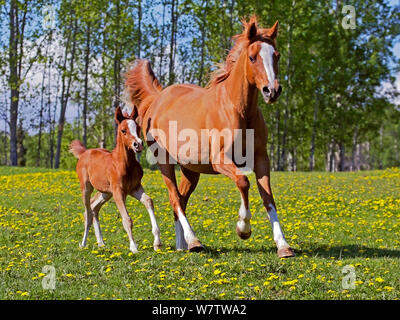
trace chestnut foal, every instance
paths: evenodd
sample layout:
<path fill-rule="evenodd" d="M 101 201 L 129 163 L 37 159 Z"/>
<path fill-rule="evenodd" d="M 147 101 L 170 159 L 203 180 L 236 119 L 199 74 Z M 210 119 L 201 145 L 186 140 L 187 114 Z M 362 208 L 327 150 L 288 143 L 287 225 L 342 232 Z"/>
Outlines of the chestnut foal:
<path fill-rule="evenodd" d="M 121 215 L 124 228 L 128 235 L 130 243 L 130 251 L 135 254 L 138 250 L 132 235 L 132 221 L 127 211 L 125 204 L 127 195 L 131 195 L 144 204 L 149 214 L 152 226 L 152 232 L 154 236 L 154 242 L 153 244 L 155 251 L 161 248 L 160 231 L 156 221 L 152 199 L 146 195 L 141 184 L 141 180 L 143 176 L 143 170 L 136 158 L 135 153 L 140 152 L 143 148 L 143 142 L 139 137 L 140 133 L 140 129 L 135 120 L 137 116 L 137 111 L 135 107 L 130 117 L 122 112 L 119 106 L 115 111 L 115 120 L 118 125 L 117 136 L 117 144 L 115 148 L 112 152 L 100 148 L 94 149 L 86 149 L 79 140 L 74 140 L 70 146 L 70 150 L 78 160 L 76 169 L 80 184 L 83 200 L 85 207 L 85 229 L 81 247 L 85 247 L 89 230 L 93 222 L 98 245 L 100 246 L 104 245 L 99 223 L 99 210 L 113 195 L 116 204 Z M 100 191 L 91 199 L 89 199 L 94 188 Z"/>

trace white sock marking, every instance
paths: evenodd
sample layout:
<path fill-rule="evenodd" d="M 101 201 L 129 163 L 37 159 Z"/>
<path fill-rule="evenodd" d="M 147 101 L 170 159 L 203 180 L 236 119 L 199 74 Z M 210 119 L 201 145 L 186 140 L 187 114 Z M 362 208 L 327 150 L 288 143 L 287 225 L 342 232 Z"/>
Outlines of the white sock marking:
<path fill-rule="evenodd" d="M 133 253 L 137 253 L 138 251 L 137 245 L 136 244 L 134 240 L 130 240 L 130 251 Z"/>
<path fill-rule="evenodd" d="M 190 225 L 186 217 L 180 209 L 178 209 L 178 218 L 181 225 L 183 229 L 184 234 L 184 238 L 188 245 L 189 244 L 190 244 L 197 240 L 196 236 L 194 234 L 193 230 Z"/>
<path fill-rule="evenodd" d="M 178 219 L 177 221 L 176 219 L 175 224 L 176 243 L 176 249 L 179 250 L 187 250 L 188 248 L 187 244 L 184 238 L 184 232 L 181 224 Z"/>
<path fill-rule="evenodd" d="M 276 242 L 278 249 L 285 247 L 289 247 L 289 246 L 286 241 L 283 233 L 281 229 L 279 221 L 275 207 L 271 204 L 269 205 L 270 211 L 266 211 L 268 212 L 268 216 L 272 227 L 274 241 Z"/>
<path fill-rule="evenodd" d="M 152 232 L 154 236 L 154 246 L 159 246 L 161 245 L 160 234 L 160 230 L 157 223 L 153 208 L 150 204 L 151 199 L 144 191 L 143 187 L 141 187 L 136 191 L 133 193 L 134 197 L 140 201 L 146 208 L 149 214 L 152 226 Z"/>
<path fill-rule="evenodd" d="M 243 233 L 249 233 L 251 229 L 251 226 L 249 222 L 251 218 L 251 214 L 250 210 L 245 208 L 244 201 L 242 197 L 241 201 L 241 205 L 239 211 L 239 221 L 237 222 L 237 226 L 239 230 Z"/>
<path fill-rule="evenodd" d="M 97 241 L 100 246 L 104 245 L 104 243 L 100 227 L 99 220 L 98 221 L 93 211 L 93 223 L 95 234 Z M 91 206 L 92 210 L 101 203 L 104 203 L 108 201 L 111 197 L 110 195 L 104 193 L 100 193 L 102 194 L 93 202 Z"/>

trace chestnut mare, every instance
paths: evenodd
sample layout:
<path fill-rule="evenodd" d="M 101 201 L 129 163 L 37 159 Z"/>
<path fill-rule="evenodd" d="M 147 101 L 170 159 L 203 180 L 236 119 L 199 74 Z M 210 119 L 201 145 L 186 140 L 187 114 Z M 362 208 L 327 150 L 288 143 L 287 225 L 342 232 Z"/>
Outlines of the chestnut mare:
<path fill-rule="evenodd" d="M 231 145 L 224 146 L 224 141 L 220 140 L 221 145 L 216 152 L 211 141 L 207 141 L 209 163 L 202 161 L 204 155 L 192 154 L 181 162 L 179 156 L 183 147 L 187 148 L 189 143 L 181 141 L 172 144 L 169 130 L 171 123 L 175 123 L 177 132 L 188 130 L 195 131 L 199 138 L 203 129 L 233 132 L 239 128 L 243 135 L 247 128 L 253 130 L 254 138 L 250 156 L 255 160 L 252 169 L 255 173 L 258 189 L 272 226 L 273 236 L 277 246 L 279 257 L 291 257 L 295 254 L 286 241 L 280 226 L 270 184 L 270 165 L 266 149 L 267 139 L 267 129 L 260 109 L 257 104 L 258 89 L 268 104 L 276 102 L 282 90 L 277 78 L 279 54 L 276 48 L 276 40 L 278 28 L 278 21 L 269 29 L 258 27 L 256 17 L 252 16 L 248 22 L 243 21 L 244 31 L 234 37 L 235 45 L 230 51 L 224 64 L 213 76 L 207 88 L 186 84 L 173 85 L 163 89 L 156 78 L 147 60 L 136 60 L 126 73 L 125 92 L 131 105 L 138 107 L 140 125 L 149 148 L 155 142 L 158 149 L 166 152 L 169 160 L 165 162 L 157 162 L 169 192 L 170 203 L 173 209 L 175 217 L 176 249 L 181 250 L 200 251 L 204 249 L 189 223 L 185 213 L 189 197 L 196 187 L 201 173 L 226 175 L 235 182 L 241 196 L 241 205 L 236 230 L 241 239 L 248 239 L 251 234 L 248 193 L 250 185 L 249 180 L 234 161 L 213 161 L 216 155 L 219 160 L 227 158 L 226 149 L 232 149 L 232 143 L 237 137 L 232 134 Z M 171 158 L 181 166 L 182 178 L 178 189 L 174 168 L 174 163 Z M 166 139 L 157 138 L 153 135 L 153 131 L 164 132 Z M 195 139 L 191 147 L 200 149 L 203 154 L 204 145 L 199 146 L 199 142 Z"/>
<path fill-rule="evenodd" d="M 143 171 L 135 156 L 136 152 L 140 152 L 143 148 L 143 141 L 139 138 L 140 132 L 140 127 L 136 124 L 135 119 L 137 115 L 137 111 L 135 108 L 130 117 L 122 113 L 120 107 L 117 107 L 115 113 L 115 120 L 118 125 L 117 142 L 115 149 L 111 152 L 104 149 L 86 149 L 82 143 L 78 140 L 74 140 L 70 146 L 70 150 L 78 160 L 76 169 L 80 184 L 85 210 L 85 229 L 81 247 L 85 247 L 89 230 L 93 222 L 98 245 L 100 246 L 104 245 L 99 222 L 99 211 L 104 204 L 113 196 L 119 211 L 122 217 L 123 226 L 127 233 L 129 238 L 131 252 L 136 253 L 138 250 L 132 235 L 132 221 L 127 211 L 125 204 L 127 195 L 131 195 L 144 204 L 149 214 L 152 226 L 152 232 L 154 236 L 154 249 L 157 250 L 161 248 L 160 231 L 156 221 L 152 199 L 145 194 L 141 182 L 143 175 Z M 94 188 L 100 191 L 91 199 L 89 199 Z"/>

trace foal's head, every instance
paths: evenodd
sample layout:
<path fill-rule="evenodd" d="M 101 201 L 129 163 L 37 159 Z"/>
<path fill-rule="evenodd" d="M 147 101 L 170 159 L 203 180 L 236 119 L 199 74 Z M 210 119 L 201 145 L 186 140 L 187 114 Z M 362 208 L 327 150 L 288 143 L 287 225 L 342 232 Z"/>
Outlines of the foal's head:
<path fill-rule="evenodd" d="M 115 109 L 115 120 L 118 126 L 118 141 L 123 144 L 127 148 L 132 150 L 135 152 L 141 152 L 143 148 L 143 141 L 139 138 L 140 134 L 140 128 L 136 121 L 138 114 L 136 106 L 133 110 L 130 116 L 126 113 L 123 113 L 119 106 Z"/>
<path fill-rule="evenodd" d="M 276 47 L 276 41 L 278 29 L 278 20 L 270 29 L 259 28 L 257 25 L 257 21 L 256 17 L 252 17 L 249 22 L 243 22 L 244 28 L 243 34 L 238 37 L 247 38 L 248 43 L 246 64 L 247 76 L 248 81 L 259 89 L 266 103 L 274 103 L 278 98 L 282 92 L 282 88 L 278 81 L 278 64 L 280 55 Z"/>

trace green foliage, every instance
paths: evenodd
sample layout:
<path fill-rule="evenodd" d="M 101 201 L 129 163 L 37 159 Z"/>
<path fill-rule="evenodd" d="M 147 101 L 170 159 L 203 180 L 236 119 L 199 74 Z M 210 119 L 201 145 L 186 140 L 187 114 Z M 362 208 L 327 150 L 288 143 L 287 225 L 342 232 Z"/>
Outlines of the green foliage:
<path fill-rule="evenodd" d="M 87 105 L 87 138 L 89 147 L 105 146 L 110 150 L 114 143 L 113 109 L 120 101 L 125 65 L 139 56 L 150 60 L 157 76 L 164 85 L 170 81 L 205 85 L 216 64 L 222 62 L 232 45 L 231 37 L 241 31 L 240 19 L 257 14 L 261 26 L 269 27 L 278 19 L 280 23 L 278 48 L 281 54 L 280 69 L 280 82 L 283 87 L 282 96 L 276 104 L 267 106 L 262 99 L 258 100 L 269 129 L 269 151 L 273 170 L 310 170 L 311 149 L 315 150 L 314 170 L 324 170 L 327 166 L 327 153 L 331 144 L 334 152 L 342 145 L 347 160 L 352 157 L 352 151 L 358 145 L 369 143 L 371 154 L 364 154 L 370 168 L 399 165 L 398 135 L 395 127 L 398 114 L 393 86 L 398 68 L 398 60 L 393 53 L 393 46 L 399 39 L 399 9 L 389 5 L 387 1 L 358 0 L 352 2 L 356 13 L 356 29 L 344 29 L 341 23 L 344 16 L 341 11 L 343 3 L 338 1 L 308 1 L 288 0 L 283 1 L 235 0 L 174 0 L 174 12 L 172 13 L 172 2 L 163 0 L 147 1 L 64 0 L 52 3 L 56 10 L 56 25 L 54 29 L 38 31 L 26 39 L 36 39 L 40 33 L 44 37 L 41 43 L 29 43 L 30 48 L 41 48 L 39 55 L 25 57 L 27 63 L 34 61 L 34 68 L 45 77 L 43 92 L 50 93 L 50 102 L 44 104 L 43 128 L 44 134 L 40 165 L 51 166 L 46 157 L 49 153 L 49 131 L 54 135 L 57 128 L 55 116 L 59 113 L 63 80 L 66 85 L 71 78 L 71 89 L 68 97 L 67 116 L 74 110 L 76 120 L 69 118 L 62 144 L 61 166 L 71 167 L 66 147 L 72 138 L 83 138 L 83 106 Z M 37 115 L 39 111 L 38 94 L 39 89 L 24 78 L 24 85 L 21 84 L 23 107 Z M 35 136 L 39 127 L 38 117 L 34 117 L 26 135 L 27 163 L 36 165 L 36 145 L 39 139 Z M 41 20 L 43 2 L 33 1 L 27 10 L 31 13 L 28 25 Z M 1 39 L 0 70 L 6 70 L 7 42 Z M 73 44 L 76 48 L 75 67 L 70 69 L 70 58 Z M 88 65 L 88 95 L 84 90 L 86 61 Z M 67 47 L 61 55 L 45 48 Z M 51 108 L 52 119 L 48 119 L 47 108 Z M 10 92 L 1 91 L 7 101 Z M 7 73 L 2 71 L 5 85 Z M 7 9 L 7 4 L 0 2 L 3 9 Z M 0 24 L 6 24 L 2 16 Z M 76 25 L 76 36 L 72 36 Z M 377 152 L 380 148 L 386 151 Z"/>

